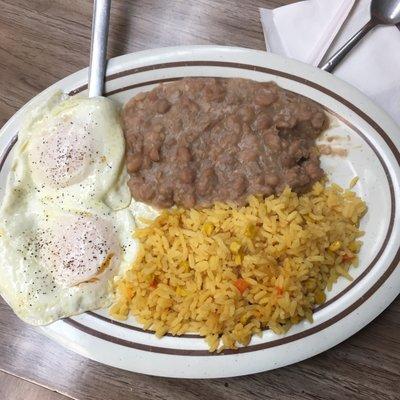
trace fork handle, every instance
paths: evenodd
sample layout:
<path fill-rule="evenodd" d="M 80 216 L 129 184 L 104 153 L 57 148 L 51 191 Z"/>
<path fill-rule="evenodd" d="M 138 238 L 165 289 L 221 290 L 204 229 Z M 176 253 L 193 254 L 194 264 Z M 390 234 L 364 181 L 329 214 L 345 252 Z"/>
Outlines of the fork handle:
<path fill-rule="evenodd" d="M 104 81 L 106 69 L 106 60 L 107 44 L 110 10 L 111 0 L 94 0 L 91 46 L 89 73 L 89 97 L 102 96 L 104 89 Z"/>
<path fill-rule="evenodd" d="M 346 56 L 358 43 L 366 34 L 378 24 L 376 20 L 372 19 L 368 22 L 345 44 L 320 68 L 328 72 L 332 72 L 336 67 Z"/>

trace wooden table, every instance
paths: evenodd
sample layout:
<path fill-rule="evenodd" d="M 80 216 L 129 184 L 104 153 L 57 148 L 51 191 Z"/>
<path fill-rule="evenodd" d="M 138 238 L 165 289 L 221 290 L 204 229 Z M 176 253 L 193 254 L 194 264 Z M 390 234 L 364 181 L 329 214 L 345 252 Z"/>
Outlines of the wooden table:
<path fill-rule="evenodd" d="M 196 381 L 158 378 L 135 374 L 104 366 L 68 351 L 44 337 L 35 329 L 19 321 L 4 302 L 0 301 L 0 371 L 0 400 L 29 399 L 61 399 L 65 397 L 44 388 L 50 389 L 78 399 L 169 399 L 173 400 L 216 399 L 365 399 L 388 400 L 400 399 L 400 299 L 398 298 L 383 314 L 367 327 L 347 341 L 324 353 L 301 363 L 274 371 L 241 378 Z M 90 41 L 91 0 L 0 0 L 0 127 L 4 124 L 24 103 L 54 82 L 88 65 Z M 258 7 L 273 7 L 294 2 L 287 0 L 136 0 L 113 0 L 109 44 L 109 57 L 144 49 L 173 45 L 196 44 L 222 44 L 264 49 L 264 40 L 259 19 Z"/>

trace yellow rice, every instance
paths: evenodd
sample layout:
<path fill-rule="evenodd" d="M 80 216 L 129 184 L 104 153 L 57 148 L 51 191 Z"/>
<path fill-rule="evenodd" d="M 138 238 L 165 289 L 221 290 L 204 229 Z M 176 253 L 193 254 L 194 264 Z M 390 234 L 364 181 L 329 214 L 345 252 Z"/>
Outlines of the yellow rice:
<path fill-rule="evenodd" d="M 287 189 L 278 197 L 271 196 L 265 199 L 250 197 L 246 207 L 217 203 L 212 208 L 197 210 L 178 209 L 165 211 L 153 222 L 134 233 L 141 246 L 137 259 L 132 267 L 116 284 L 116 301 L 109 311 L 114 318 L 125 319 L 131 313 L 144 328 L 154 330 L 159 337 L 168 332 L 177 335 L 196 332 L 205 337 L 211 351 L 248 344 L 253 334 L 259 334 L 267 327 L 278 334 L 286 332 L 292 325 L 304 319 L 312 320 L 313 309 L 325 301 L 325 289 L 330 289 L 340 276 L 350 279 L 349 266 L 358 264 L 357 255 L 362 242 L 356 240 L 364 234 L 358 228 L 360 219 L 366 210 L 366 204 L 352 192 L 335 185 L 327 187 L 318 182 L 308 194 L 298 195 Z"/>

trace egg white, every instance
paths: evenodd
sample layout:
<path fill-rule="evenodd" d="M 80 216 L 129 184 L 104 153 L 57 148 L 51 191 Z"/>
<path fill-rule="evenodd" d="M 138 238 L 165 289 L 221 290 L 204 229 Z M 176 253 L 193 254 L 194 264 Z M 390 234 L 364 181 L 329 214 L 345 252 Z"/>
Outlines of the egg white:
<path fill-rule="evenodd" d="M 130 208 L 131 198 L 127 183 L 128 177 L 124 163 L 125 146 L 118 113 L 113 103 L 105 98 L 84 99 L 70 98 L 57 92 L 43 104 L 29 112 L 19 135 L 0 213 L 0 292 L 21 319 L 35 325 L 44 325 L 61 318 L 104 307 L 112 302 L 112 277 L 129 267 L 136 256 L 137 246 L 131 235 L 136 225 Z"/>
<path fill-rule="evenodd" d="M 90 99 L 84 98 L 67 97 L 60 92 L 56 92 L 49 100 L 42 105 L 28 112 L 18 138 L 12 170 L 13 189 L 23 191 L 28 197 L 32 195 L 44 202 L 64 204 L 68 201 L 75 208 L 86 209 L 100 202 L 104 202 L 113 209 L 121 209 L 127 207 L 132 199 L 127 184 L 128 177 L 123 164 L 125 147 L 119 115 L 112 101 L 102 97 Z M 80 150 L 85 163 L 79 172 L 69 182 L 66 180 L 57 185 L 53 181 L 52 176 L 59 178 L 67 168 L 71 168 L 71 162 L 65 159 L 69 150 L 73 153 Z M 74 147 L 75 142 L 66 138 L 82 138 L 78 148 Z M 9 197 L 7 192 L 3 204 L 7 208 Z M 58 138 L 61 146 L 50 146 L 58 142 L 53 138 Z M 45 152 L 41 157 L 40 151 Z"/>

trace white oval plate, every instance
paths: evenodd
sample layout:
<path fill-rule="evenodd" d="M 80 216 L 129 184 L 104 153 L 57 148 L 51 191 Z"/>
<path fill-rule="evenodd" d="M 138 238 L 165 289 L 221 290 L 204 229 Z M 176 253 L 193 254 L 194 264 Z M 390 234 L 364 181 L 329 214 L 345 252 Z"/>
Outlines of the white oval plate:
<path fill-rule="evenodd" d="M 111 366 L 153 375 L 186 378 L 214 378 L 250 374 L 283 366 L 311 357 L 345 340 L 367 324 L 386 308 L 400 292 L 400 231 L 398 227 L 400 220 L 400 129 L 388 116 L 357 90 L 331 75 L 304 64 L 259 51 L 238 48 L 211 46 L 192 46 L 160 49 L 131 54 L 113 59 L 108 63 L 106 95 L 122 104 L 137 92 L 151 89 L 158 83 L 188 76 L 240 77 L 263 81 L 273 80 L 283 87 L 311 98 L 323 105 L 335 121 L 331 133 L 342 138 L 337 144 L 347 149 L 348 157 L 323 157 L 322 163 L 331 181 L 347 186 L 353 176 L 359 176 L 360 180 L 355 189 L 367 203 L 369 210 L 362 222 L 362 228 L 366 233 L 360 257 L 360 266 L 352 271 L 353 282 L 340 279 L 328 296 L 328 301 L 314 313 L 314 323 L 302 322 L 284 335 L 277 335 L 265 330 L 262 337 L 254 337 L 248 346 L 235 350 L 228 350 L 218 355 L 209 353 L 204 340 L 194 335 L 179 337 L 166 336 L 160 340 L 142 329 L 132 320 L 122 323 L 110 320 L 105 310 L 62 320 L 41 329 L 43 333 L 77 353 Z M 26 105 L 12 117 L 0 132 L 0 198 L 2 197 L 12 155 L 12 149 Z M 85 94 L 88 70 L 82 70 L 62 80 L 40 94 L 27 104 L 32 105 L 42 100 L 57 88 L 72 94 Z"/>

